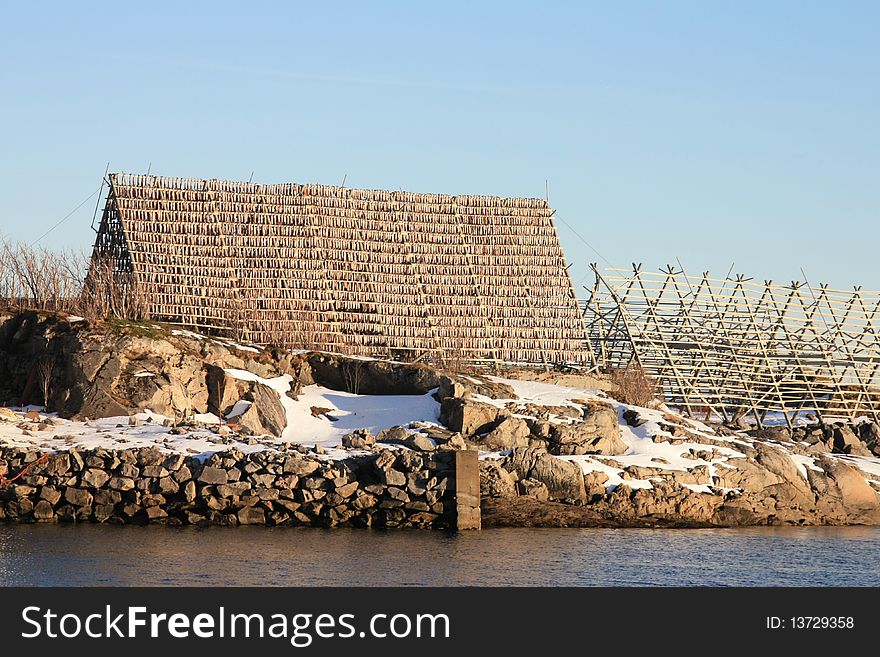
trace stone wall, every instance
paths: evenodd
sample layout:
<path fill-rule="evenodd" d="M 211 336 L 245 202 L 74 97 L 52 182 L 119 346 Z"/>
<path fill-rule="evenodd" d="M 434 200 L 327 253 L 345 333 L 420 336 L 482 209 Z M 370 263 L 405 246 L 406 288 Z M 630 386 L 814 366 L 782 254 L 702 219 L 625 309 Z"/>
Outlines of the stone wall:
<path fill-rule="evenodd" d="M 117 450 L 75 450 L 45 454 L 12 448 L 0 448 L 0 521 L 31 522 L 163 523 L 170 525 L 236 525 L 454 528 L 457 520 L 456 471 L 455 451 L 421 454 L 408 450 L 384 450 L 343 460 L 330 460 L 304 448 L 293 447 L 284 451 L 263 451 L 246 454 L 235 450 L 216 453 L 205 458 L 165 453 L 156 448 Z"/>

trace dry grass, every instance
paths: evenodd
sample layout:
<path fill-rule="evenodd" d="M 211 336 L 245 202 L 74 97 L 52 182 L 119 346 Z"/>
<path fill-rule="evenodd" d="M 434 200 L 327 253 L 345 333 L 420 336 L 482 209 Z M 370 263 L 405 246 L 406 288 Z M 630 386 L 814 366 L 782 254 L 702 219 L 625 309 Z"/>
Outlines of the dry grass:
<path fill-rule="evenodd" d="M 652 377 L 637 363 L 631 362 L 624 368 L 614 368 L 608 371 L 609 379 L 618 389 L 607 393 L 615 399 L 623 403 L 637 406 L 646 407 L 656 400 L 662 393 L 657 381 Z"/>

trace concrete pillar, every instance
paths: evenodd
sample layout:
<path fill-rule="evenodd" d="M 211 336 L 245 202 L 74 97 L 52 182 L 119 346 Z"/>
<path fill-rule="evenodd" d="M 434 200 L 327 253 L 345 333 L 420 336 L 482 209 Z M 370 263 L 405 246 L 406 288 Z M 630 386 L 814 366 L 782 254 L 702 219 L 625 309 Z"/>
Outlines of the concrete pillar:
<path fill-rule="evenodd" d="M 480 484 L 478 452 L 473 450 L 455 451 L 455 492 L 456 514 L 456 526 L 457 530 L 481 529 L 480 496 Z"/>

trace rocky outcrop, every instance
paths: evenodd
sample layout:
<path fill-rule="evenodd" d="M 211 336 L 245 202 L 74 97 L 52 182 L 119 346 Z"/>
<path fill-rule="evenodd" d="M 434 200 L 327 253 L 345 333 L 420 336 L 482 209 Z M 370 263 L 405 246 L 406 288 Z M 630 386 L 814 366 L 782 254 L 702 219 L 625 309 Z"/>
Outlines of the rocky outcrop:
<path fill-rule="evenodd" d="M 872 456 L 871 452 L 849 425 L 840 425 L 833 428 L 832 439 L 832 445 L 835 452 L 860 456 Z"/>
<path fill-rule="evenodd" d="M 496 497 L 514 497 L 517 495 L 516 484 L 516 474 L 508 471 L 498 463 L 494 461 L 483 461 L 480 465 L 480 481 L 481 493 L 483 496 Z"/>
<path fill-rule="evenodd" d="M 513 400 L 518 398 L 513 388 L 507 384 L 489 379 L 471 376 L 444 375 L 440 377 L 436 397 L 439 402 L 448 397 L 467 399 L 476 394 L 492 399 Z"/>
<path fill-rule="evenodd" d="M 522 509 L 513 509 L 513 503 L 499 503 L 498 498 L 515 498 L 518 504 L 525 495 L 533 500 L 542 500 L 525 482 L 530 478 L 547 486 L 548 507 L 535 526 L 560 526 L 721 526 L 783 524 L 806 525 L 880 524 L 880 495 L 857 468 L 832 455 L 820 456 L 803 474 L 787 451 L 775 445 L 755 441 L 750 448 L 743 448 L 749 455 L 744 458 L 732 458 L 712 473 L 704 465 L 685 471 L 630 467 L 622 472 L 623 482 L 612 486 L 607 473 L 596 471 L 581 475 L 584 496 L 574 482 L 575 470 L 559 471 L 558 463 L 573 466 L 538 450 L 515 450 L 509 458 L 483 466 L 484 525 L 495 526 L 522 521 Z M 516 481 L 512 494 L 507 480 L 505 471 Z M 647 481 L 649 485 L 629 486 L 627 480 Z M 558 503 L 563 500 L 573 507 L 562 511 Z"/>
<path fill-rule="evenodd" d="M 584 408 L 584 421 L 570 424 L 552 426 L 549 433 L 549 448 L 552 453 L 562 455 L 601 454 L 611 456 L 623 454 L 628 448 L 621 438 L 621 431 L 616 410 L 608 404 L 595 402 Z"/>
<path fill-rule="evenodd" d="M 460 433 L 476 447 L 489 451 L 514 449 L 524 447 L 543 447 L 553 454 L 560 455 L 600 454 L 617 455 L 625 453 L 629 447 L 622 441 L 617 410 L 611 404 L 598 400 L 585 400 L 581 406 L 538 407 L 532 404 L 516 404 L 514 391 L 508 386 L 495 382 L 479 387 L 472 383 L 466 385 L 458 379 L 443 377 L 437 395 L 441 401 L 440 420 L 450 430 Z M 502 408 L 486 402 L 473 399 L 475 388 L 483 391 L 478 393 L 488 397 L 487 392 L 508 400 L 508 407 Z M 484 388 L 489 385 L 493 386 L 489 391 Z M 563 419 L 550 419 L 552 415 Z"/>
<path fill-rule="evenodd" d="M 806 443 L 811 446 L 810 452 L 815 454 L 828 453 L 844 454 L 858 456 L 880 456 L 880 427 L 873 421 L 864 421 L 857 424 L 838 423 L 813 425 L 798 427 L 793 430 L 783 427 L 774 427 L 749 430 L 748 434 L 761 441 Z"/>
<path fill-rule="evenodd" d="M 43 405 L 67 418 L 98 418 L 127 415 L 145 409 L 175 419 L 186 419 L 194 414 L 210 412 L 224 418 L 240 399 L 253 404 L 237 421 L 245 432 L 280 436 L 287 422 L 277 392 L 257 382 L 236 380 L 224 370 L 241 369 L 266 379 L 287 375 L 293 378 L 289 395 L 295 396 L 302 385 L 317 383 L 332 389 L 369 394 L 423 394 L 440 385 L 439 371 L 422 365 L 372 361 L 313 353 L 291 353 L 267 349 L 244 349 L 228 341 L 171 329 L 149 322 L 120 322 L 96 325 L 83 321 L 70 323 L 61 316 L 46 313 L 28 312 L 0 314 L 0 402 Z M 49 398 L 43 400 L 44 386 Z"/>
<path fill-rule="evenodd" d="M 342 356 L 323 354 L 312 354 L 307 358 L 314 380 L 329 388 L 360 394 L 387 395 L 424 394 L 440 386 L 440 374 L 436 369 L 422 365 L 373 360 L 350 359 Z"/>
<path fill-rule="evenodd" d="M 583 474 L 578 465 L 556 458 L 545 450 L 541 448 L 516 448 L 504 465 L 517 475 L 519 479 L 532 479 L 545 485 L 550 498 L 555 499 L 582 500 L 586 497 Z"/>

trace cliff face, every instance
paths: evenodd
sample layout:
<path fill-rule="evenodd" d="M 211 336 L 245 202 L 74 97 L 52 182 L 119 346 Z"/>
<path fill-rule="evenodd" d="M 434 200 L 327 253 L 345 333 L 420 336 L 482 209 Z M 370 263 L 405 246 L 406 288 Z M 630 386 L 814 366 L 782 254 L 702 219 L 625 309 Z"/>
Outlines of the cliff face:
<path fill-rule="evenodd" d="M 365 361 L 312 353 L 289 353 L 264 349 L 143 322 L 92 325 L 82 320 L 53 314 L 29 312 L 0 314 L 0 400 L 10 405 L 38 404 L 67 418 L 98 418 L 127 415 L 145 409 L 176 419 L 209 412 L 222 416 L 224 400 L 237 400 L 235 386 L 223 372 L 230 369 L 246 371 L 264 379 L 290 374 L 296 387 L 318 383 L 330 389 L 367 394 L 421 394 L 439 385 L 439 374 L 430 368 L 377 361 Z"/>

